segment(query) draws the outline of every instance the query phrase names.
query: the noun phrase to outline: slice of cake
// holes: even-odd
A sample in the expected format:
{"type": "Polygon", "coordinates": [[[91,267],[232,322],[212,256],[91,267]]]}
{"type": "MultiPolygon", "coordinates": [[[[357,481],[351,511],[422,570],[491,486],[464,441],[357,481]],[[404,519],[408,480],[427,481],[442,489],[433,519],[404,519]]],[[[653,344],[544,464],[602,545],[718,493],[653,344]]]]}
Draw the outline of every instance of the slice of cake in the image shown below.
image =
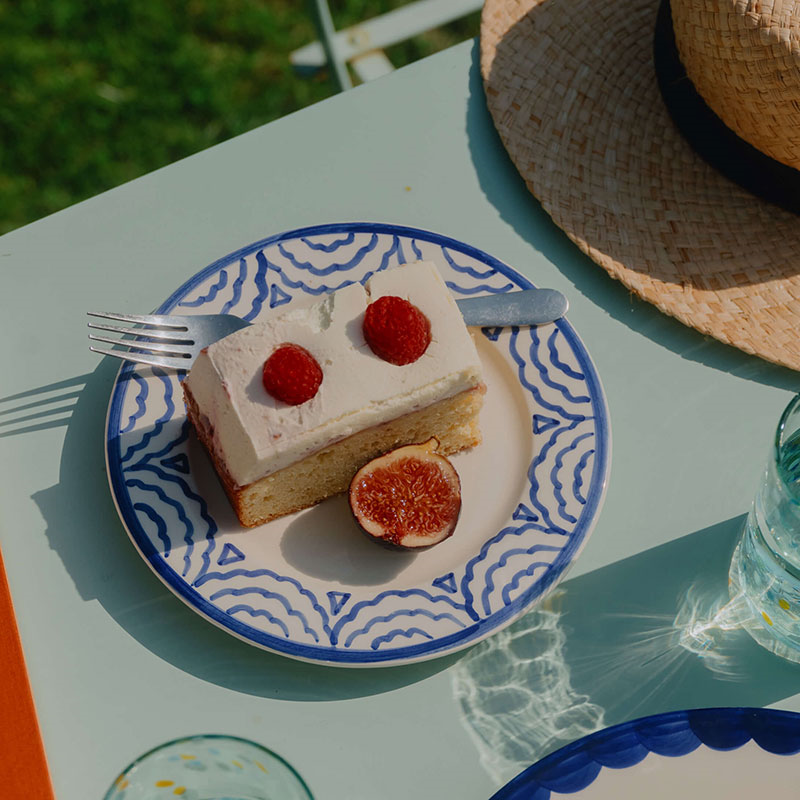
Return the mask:
{"type": "Polygon", "coordinates": [[[485,390],[478,353],[454,300],[433,263],[418,262],[375,273],[364,285],[354,284],[319,298],[311,305],[292,309],[234,333],[203,350],[183,383],[188,417],[209,453],[241,524],[251,527],[312,505],[332,495],[346,491],[355,472],[371,459],[401,445],[438,438],[440,454],[448,455],[480,443],[478,416],[485,390]]]}

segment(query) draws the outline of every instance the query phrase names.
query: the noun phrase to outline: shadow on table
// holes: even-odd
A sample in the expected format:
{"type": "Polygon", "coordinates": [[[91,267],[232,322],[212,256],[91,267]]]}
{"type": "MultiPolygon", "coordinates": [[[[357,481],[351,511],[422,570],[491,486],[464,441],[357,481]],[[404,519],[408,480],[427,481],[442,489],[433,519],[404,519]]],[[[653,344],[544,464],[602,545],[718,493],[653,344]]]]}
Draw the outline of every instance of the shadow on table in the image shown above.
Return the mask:
{"type": "Polygon", "coordinates": [[[520,236],[558,268],[577,290],[613,317],[637,332],[686,359],[760,383],[794,391],[800,390],[800,378],[796,372],[777,366],[699,333],[641,300],[589,258],[553,223],[536,198],[531,195],[508,155],[488,112],[480,68],[480,51],[477,39],[473,48],[466,121],[467,136],[473,163],[483,192],[500,216],[520,236]]]}
{"type": "Polygon", "coordinates": [[[75,404],[80,396],[89,375],[80,375],[34,389],[0,397],[0,439],[68,425],[75,404]]]}
{"type": "Polygon", "coordinates": [[[759,647],[742,628],[744,603],[729,603],[727,583],[728,564],[745,519],[739,516],[563,583],[554,595],[509,628],[470,650],[452,669],[453,690],[460,703],[464,724],[478,749],[483,765],[499,786],[548,753],[595,730],[630,719],[673,710],[703,707],[767,706],[800,692],[800,665],[787,662],[759,647]]]}
{"type": "Polygon", "coordinates": [[[58,483],[33,495],[47,522],[47,537],[85,600],[97,600],[122,628],[155,655],[199,679],[249,694],[295,700],[332,700],[376,694],[411,684],[451,667],[467,725],[484,751],[494,732],[499,736],[492,759],[519,748],[518,760],[527,763],[567,739],[574,739],[596,726],[679,707],[722,705],[768,705],[800,691],[800,669],[762,650],[742,630],[729,631],[704,643],[699,633],[693,648],[680,645],[678,628],[705,619],[726,600],[727,567],[743,518],[729,520],[563,583],[557,594],[512,626],[463,653],[404,667],[357,670],[304,664],[257,649],[214,627],[177,599],[151,572],[130,542],[118,518],[108,489],[104,459],[104,420],[117,366],[105,360],[88,376],[68,419],[58,483]],[[512,729],[502,727],[506,712],[514,717],[512,729]],[[549,738],[531,741],[533,730],[549,738]]]}
{"type": "Polygon", "coordinates": [[[244,693],[290,700],[333,700],[377,694],[419,681],[448,667],[458,656],[447,657],[422,664],[364,670],[329,667],[303,663],[263,651],[239,640],[209,623],[180,601],[154,575],[132,545],[118,517],[108,486],[104,457],[104,435],[106,411],[118,365],[107,359],[91,374],[80,377],[85,385],[71,409],[71,416],[58,424],[67,424],[58,483],[32,496],[46,519],[49,544],[60,557],[84,601],[97,600],[121,627],[151,652],[180,669],[203,680],[244,693]]]}

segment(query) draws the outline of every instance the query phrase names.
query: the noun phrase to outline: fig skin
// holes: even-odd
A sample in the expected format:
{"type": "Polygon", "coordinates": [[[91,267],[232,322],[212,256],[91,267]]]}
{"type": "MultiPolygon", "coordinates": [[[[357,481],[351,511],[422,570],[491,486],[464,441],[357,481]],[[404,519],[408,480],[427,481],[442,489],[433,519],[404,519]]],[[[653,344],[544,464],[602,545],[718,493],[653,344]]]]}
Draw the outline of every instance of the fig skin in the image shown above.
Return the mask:
{"type": "Polygon", "coordinates": [[[425,550],[449,538],[455,530],[461,511],[461,486],[458,474],[449,460],[436,452],[440,443],[434,437],[425,442],[398,447],[374,459],[361,468],[351,481],[349,493],[350,508],[359,527],[369,539],[389,549],[407,552],[425,550]],[[430,478],[420,496],[403,496],[402,484],[408,486],[430,478]],[[425,474],[398,475],[407,462],[418,462],[425,474]],[[377,493],[385,484],[394,484],[395,492],[377,493]],[[430,524],[438,513],[440,527],[430,529],[430,524]],[[384,519],[379,519],[368,512],[377,510],[384,519]],[[423,496],[426,489],[436,496],[423,496]],[[410,506],[412,513],[403,513],[405,508],[410,506]],[[418,530],[420,524],[427,524],[423,531],[418,530]],[[365,507],[371,498],[374,502],[372,506],[365,507]],[[420,513],[413,513],[418,502],[420,513]],[[371,490],[372,498],[367,496],[371,490]]]}

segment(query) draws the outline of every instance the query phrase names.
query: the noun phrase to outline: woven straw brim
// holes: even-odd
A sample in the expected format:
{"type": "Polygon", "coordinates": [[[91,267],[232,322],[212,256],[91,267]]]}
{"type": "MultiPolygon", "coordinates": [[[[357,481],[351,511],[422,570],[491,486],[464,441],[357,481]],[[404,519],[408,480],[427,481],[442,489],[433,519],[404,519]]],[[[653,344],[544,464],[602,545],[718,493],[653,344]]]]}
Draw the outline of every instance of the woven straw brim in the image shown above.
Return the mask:
{"type": "Polygon", "coordinates": [[[657,86],[652,51],[658,0],[486,0],[481,23],[481,65],[489,108],[503,143],[529,188],[560,228],[591,258],[638,295],[697,330],[773,362],[800,370],[800,217],[759,200],[713,170],[685,142],[669,117],[657,86]]]}

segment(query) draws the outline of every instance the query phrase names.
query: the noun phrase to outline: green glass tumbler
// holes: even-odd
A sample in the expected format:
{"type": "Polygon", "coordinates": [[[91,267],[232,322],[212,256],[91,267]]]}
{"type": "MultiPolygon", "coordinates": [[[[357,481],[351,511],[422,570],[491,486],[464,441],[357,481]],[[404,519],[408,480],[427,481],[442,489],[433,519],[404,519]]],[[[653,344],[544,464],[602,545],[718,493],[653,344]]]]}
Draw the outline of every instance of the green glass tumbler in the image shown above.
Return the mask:
{"type": "Polygon", "coordinates": [[[104,800],[313,800],[312,794],[296,770],[279,756],[261,745],[238,737],[208,734],[191,736],[165,743],[139,757],[117,777],[105,795],[104,800]]]}
{"type": "Polygon", "coordinates": [[[756,495],[746,520],[743,533],[734,553],[729,573],[731,597],[744,596],[753,615],[745,624],[745,628],[762,646],[789,660],[800,661],[800,394],[788,404],[779,421],[756,495]]]}

